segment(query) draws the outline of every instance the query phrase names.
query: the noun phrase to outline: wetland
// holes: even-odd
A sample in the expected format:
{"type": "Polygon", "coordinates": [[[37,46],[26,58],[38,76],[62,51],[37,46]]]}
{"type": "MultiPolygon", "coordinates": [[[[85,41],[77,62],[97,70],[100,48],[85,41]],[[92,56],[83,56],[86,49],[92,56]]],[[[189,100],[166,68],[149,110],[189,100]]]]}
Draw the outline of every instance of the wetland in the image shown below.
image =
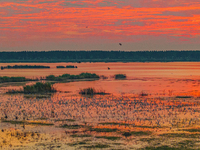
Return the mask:
{"type": "Polygon", "coordinates": [[[200,62],[169,62],[167,63],[25,63],[2,63],[0,66],[29,65],[51,66],[49,69],[4,69],[0,71],[0,76],[15,77],[24,77],[23,81],[0,83],[0,149],[86,149],[134,149],[138,150],[177,149],[200,149],[200,62]],[[36,82],[49,83],[44,79],[49,76],[55,79],[66,77],[71,82],[58,82],[46,85],[47,88],[51,87],[58,92],[51,94],[43,92],[40,96],[30,96],[36,93],[15,93],[5,94],[10,90],[19,90],[25,87],[30,90],[32,86],[39,84],[34,88],[40,91],[45,88],[39,89],[43,86],[36,82]],[[79,93],[85,89],[100,91],[110,94],[97,94],[89,95],[79,93]],[[77,68],[59,69],[55,66],[77,66],[77,68]],[[96,80],[79,80],[84,76],[91,78],[96,80]]]}

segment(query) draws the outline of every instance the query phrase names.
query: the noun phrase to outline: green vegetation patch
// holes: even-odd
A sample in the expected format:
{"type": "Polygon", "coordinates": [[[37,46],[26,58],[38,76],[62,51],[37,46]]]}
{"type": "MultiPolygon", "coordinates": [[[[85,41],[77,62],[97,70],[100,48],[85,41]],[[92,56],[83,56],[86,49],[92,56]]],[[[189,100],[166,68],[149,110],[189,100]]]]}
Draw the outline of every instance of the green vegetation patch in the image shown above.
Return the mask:
{"type": "Polygon", "coordinates": [[[140,136],[149,135],[152,133],[149,131],[132,131],[130,132],[126,132],[122,133],[123,136],[128,137],[133,135],[136,136],[140,136]]]}
{"type": "Polygon", "coordinates": [[[32,81],[38,81],[38,79],[31,79],[23,77],[12,77],[2,76],[4,77],[0,77],[0,83],[13,82],[19,82],[32,81]]]}
{"type": "Polygon", "coordinates": [[[63,121],[74,122],[77,120],[71,119],[56,119],[55,122],[63,121]]]}
{"type": "Polygon", "coordinates": [[[157,128],[164,128],[160,126],[142,126],[130,124],[125,123],[111,122],[102,122],[98,124],[103,125],[113,125],[126,126],[136,127],[141,128],[154,128],[152,129],[157,128]]]}
{"type": "Polygon", "coordinates": [[[23,90],[20,91],[16,90],[8,90],[6,93],[10,94],[17,93],[31,94],[44,93],[55,93],[56,91],[53,87],[51,83],[46,83],[38,82],[35,84],[30,86],[30,85],[25,86],[24,85],[23,90]]]}
{"type": "Polygon", "coordinates": [[[192,96],[177,96],[174,98],[192,98],[192,96]]]}
{"type": "Polygon", "coordinates": [[[109,140],[114,140],[112,141],[117,140],[121,139],[121,137],[111,136],[97,136],[94,138],[101,138],[109,140]]]}
{"type": "Polygon", "coordinates": [[[114,129],[108,128],[91,128],[88,130],[98,132],[115,132],[119,130],[115,128],[114,129]]]}
{"type": "Polygon", "coordinates": [[[97,91],[93,88],[84,88],[86,89],[81,89],[79,92],[79,94],[84,95],[101,95],[110,94],[105,92],[106,91],[97,91]]]}
{"type": "Polygon", "coordinates": [[[176,146],[178,146],[182,148],[184,148],[193,147],[196,141],[192,140],[186,140],[182,141],[176,144],[176,146]]]}
{"type": "Polygon", "coordinates": [[[39,122],[32,122],[24,121],[20,121],[6,120],[2,120],[2,122],[14,124],[20,124],[33,125],[41,125],[50,126],[55,125],[51,123],[39,122]]]}
{"type": "Polygon", "coordinates": [[[166,134],[162,134],[158,136],[172,137],[176,137],[189,138],[199,138],[200,136],[200,134],[194,134],[180,133],[164,133],[166,134]]]}
{"type": "Polygon", "coordinates": [[[74,135],[69,135],[74,138],[79,137],[92,137],[92,135],[88,134],[72,134],[74,135]]]}
{"type": "Polygon", "coordinates": [[[180,150],[180,148],[172,147],[168,147],[170,146],[162,145],[164,146],[155,147],[151,146],[153,147],[147,147],[140,150],[180,150]]]}
{"type": "Polygon", "coordinates": [[[65,124],[60,126],[62,128],[75,129],[83,128],[85,126],[81,125],[76,125],[78,124],[72,125],[65,124]]]}
{"type": "Polygon", "coordinates": [[[67,144],[70,146],[74,146],[79,145],[88,144],[84,141],[80,141],[80,142],[71,143],[67,144]]]}
{"type": "Polygon", "coordinates": [[[11,66],[9,65],[4,67],[2,66],[1,65],[1,70],[6,69],[39,69],[50,68],[50,66],[34,65],[17,65],[11,66]]]}
{"type": "Polygon", "coordinates": [[[200,132],[200,128],[195,128],[191,129],[184,129],[184,131],[193,132],[200,132]]]}
{"type": "Polygon", "coordinates": [[[85,146],[82,147],[86,148],[91,148],[89,149],[96,148],[109,148],[111,146],[104,144],[95,144],[97,145],[85,146]]]}
{"type": "Polygon", "coordinates": [[[116,74],[114,75],[115,79],[126,79],[126,75],[124,74],[116,74]]]}
{"type": "Polygon", "coordinates": [[[93,73],[89,73],[85,72],[87,73],[82,73],[78,75],[76,75],[64,74],[60,76],[56,76],[52,75],[46,76],[46,80],[53,81],[65,81],[71,79],[99,79],[100,77],[94,73],[92,74],[93,73]]]}

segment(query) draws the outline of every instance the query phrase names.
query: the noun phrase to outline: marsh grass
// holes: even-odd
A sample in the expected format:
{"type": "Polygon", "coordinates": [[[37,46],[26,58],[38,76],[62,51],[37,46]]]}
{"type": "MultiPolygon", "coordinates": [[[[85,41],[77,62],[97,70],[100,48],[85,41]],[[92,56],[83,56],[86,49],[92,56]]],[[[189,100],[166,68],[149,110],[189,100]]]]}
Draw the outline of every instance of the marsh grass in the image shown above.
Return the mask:
{"type": "Polygon", "coordinates": [[[103,123],[99,123],[99,125],[114,125],[125,126],[129,126],[139,128],[154,128],[152,129],[159,128],[163,128],[165,127],[157,126],[144,126],[129,124],[125,123],[111,122],[101,122],[103,123]]]}
{"type": "Polygon", "coordinates": [[[194,146],[196,142],[197,141],[191,140],[186,140],[179,142],[175,145],[182,148],[194,147],[194,146]]]}
{"type": "Polygon", "coordinates": [[[23,90],[9,90],[5,93],[10,94],[22,93],[27,94],[42,94],[53,93],[57,92],[56,89],[54,89],[51,83],[45,82],[47,83],[38,82],[35,84],[30,86],[30,85],[25,86],[24,85],[23,90]]]}
{"type": "Polygon", "coordinates": [[[41,125],[48,126],[52,126],[55,124],[51,123],[39,122],[32,122],[24,121],[20,121],[6,120],[1,120],[2,122],[7,123],[16,124],[20,124],[33,125],[41,125]]]}
{"type": "Polygon", "coordinates": [[[81,138],[86,137],[92,137],[92,135],[88,134],[72,134],[74,135],[69,135],[74,138],[79,137],[81,138]]]}
{"type": "Polygon", "coordinates": [[[180,133],[164,133],[166,134],[161,134],[158,136],[169,137],[174,137],[187,138],[199,138],[200,136],[200,134],[194,134],[180,133]]]}
{"type": "Polygon", "coordinates": [[[95,144],[97,145],[84,146],[82,147],[84,148],[88,148],[86,149],[90,148],[88,149],[101,148],[109,148],[111,146],[104,144],[95,144]]]}
{"type": "Polygon", "coordinates": [[[134,135],[135,136],[145,136],[150,135],[153,133],[149,131],[133,131],[129,132],[125,132],[121,134],[126,137],[134,135]]]}
{"type": "Polygon", "coordinates": [[[89,128],[89,131],[102,132],[117,132],[119,130],[115,128],[114,129],[108,128],[107,128],[89,128]]]}
{"type": "Polygon", "coordinates": [[[192,96],[177,96],[174,98],[192,98],[192,96]]]}
{"type": "Polygon", "coordinates": [[[111,136],[97,136],[94,138],[101,138],[114,141],[114,140],[118,140],[122,138],[121,137],[111,136]]]}
{"type": "Polygon", "coordinates": [[[73,146],[80,145],[87,144],[85,141],[79,141],[81,142],[70,143],[66,145],[73,146]]]}
{"type": "Polygon", "coordinates": [[[200,128],[195,128],[191,129],[183,129],[183,131],[194,132],[200,132],[200,128]]]}
{"type": "Polygon", "coordinates": [[[115,79],[126,79],[126,74],[116,74],[114,75],[115,79]]]}
{"type": "Polygon", "coordinates": [[[164,145],[162,146],[156,147],[150,146],[152,147],[147,147],[139,150],[180,150],[180,148],[173,147],[169,147],[169,146],[164,145]]]}
{"type": "Polygon", "coordinates": [[[84,128],[83,127],[85,126],[83,125],[79,125],[77,124],[73,125],[63,124],[65,125],[61,125],[60,128],[74,129],[84,128]]]}
{"type": "Polygon", "coordinates": [[[77,120],[71,119],[56,119],[55,122],[63,121],[74,122],[77,120]]]}
{"type": "Polygon", "coordinates": [[[93,88],[89,87],[90,88],[80,89],[79,94],[84,95],[106,95],[110,93],[106,93],[104,90],[100,90],[98,91],[93,88]]]}

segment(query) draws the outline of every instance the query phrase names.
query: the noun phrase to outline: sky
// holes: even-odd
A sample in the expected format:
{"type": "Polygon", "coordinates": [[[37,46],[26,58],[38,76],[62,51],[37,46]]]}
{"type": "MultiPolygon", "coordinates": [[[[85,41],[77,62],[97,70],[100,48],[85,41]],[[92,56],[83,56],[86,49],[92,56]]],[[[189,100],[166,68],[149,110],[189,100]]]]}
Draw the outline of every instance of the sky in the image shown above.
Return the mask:
{"type": "Polygon", "coordinates": [[[115,50],[132,51],[155,50],[200,50],[200,0],[0,0],[0,51],[38,51],[61,50],[115,50]],[[122,42],[122,46],[118,44],[122,42]]]}

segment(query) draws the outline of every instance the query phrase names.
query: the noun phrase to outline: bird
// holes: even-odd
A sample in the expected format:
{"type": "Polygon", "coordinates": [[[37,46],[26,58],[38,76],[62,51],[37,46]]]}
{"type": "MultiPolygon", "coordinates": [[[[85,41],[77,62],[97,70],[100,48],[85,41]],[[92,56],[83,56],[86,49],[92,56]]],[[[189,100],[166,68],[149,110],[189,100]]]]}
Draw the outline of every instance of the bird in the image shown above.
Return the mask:
{"type": "Polygon", "coordinates": [[[122,43],[119,43],[120,46],[122,46],[122,43]]]}

